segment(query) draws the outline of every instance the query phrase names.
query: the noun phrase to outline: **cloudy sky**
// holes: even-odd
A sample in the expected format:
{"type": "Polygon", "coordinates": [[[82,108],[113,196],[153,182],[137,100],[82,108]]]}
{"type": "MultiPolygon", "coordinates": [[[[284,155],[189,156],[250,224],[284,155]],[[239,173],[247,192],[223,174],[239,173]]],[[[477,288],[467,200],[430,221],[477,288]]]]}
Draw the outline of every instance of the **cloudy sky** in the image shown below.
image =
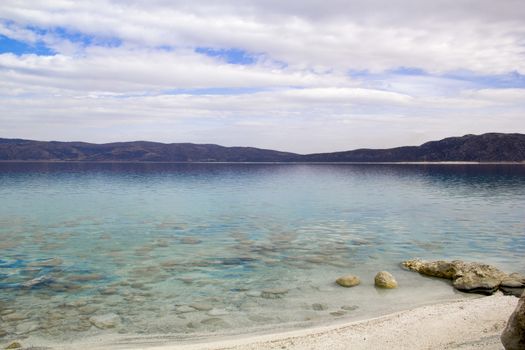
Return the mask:
{"type": "Polygon", "coordinates": [[[303,153],[343,150],[364,147],[387,147],[421,143],[429,140],[472,133],[497,132],[525,132],[525,6],[522,0],[442,0],[438,1],[396,0],[264,0],[259,1],[109,0],[1,0],[0,5],[0,137],[51,140],[102,142],[138,140],[169,142],[188,142],[263,147],[303,153]]]}

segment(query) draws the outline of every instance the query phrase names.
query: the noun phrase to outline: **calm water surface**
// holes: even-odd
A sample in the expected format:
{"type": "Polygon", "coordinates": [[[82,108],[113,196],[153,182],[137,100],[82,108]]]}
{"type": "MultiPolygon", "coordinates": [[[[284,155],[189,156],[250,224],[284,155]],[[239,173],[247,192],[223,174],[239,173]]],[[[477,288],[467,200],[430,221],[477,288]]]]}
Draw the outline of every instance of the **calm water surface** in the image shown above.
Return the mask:
{"type": "Polygon", "coordinates": [[[454,291],[447,282],[423,277],[399,268],[400,261],[413,257],[475,260],[492,263],[508,272],[525,272],[525,165],[406,165],[154,164],[4,163],[0,165],[0,333],[0,341],[23,337],[60,342],[102,335],[168,334],[181,338],[210,333],[248,332],[368,317],[438,301],[471,296],[454,291]],[[372,279],[378,270],[387,270],[394,274],[401,286],[395,290],[375,290],[372,279]],[[90,317],[115,313],[121,322],[113,329],[100,329],[93,326],[90,317]],[[349,290],[333,284],[336,277],[350,273],[360,275],[363,284],[349,290]]]}

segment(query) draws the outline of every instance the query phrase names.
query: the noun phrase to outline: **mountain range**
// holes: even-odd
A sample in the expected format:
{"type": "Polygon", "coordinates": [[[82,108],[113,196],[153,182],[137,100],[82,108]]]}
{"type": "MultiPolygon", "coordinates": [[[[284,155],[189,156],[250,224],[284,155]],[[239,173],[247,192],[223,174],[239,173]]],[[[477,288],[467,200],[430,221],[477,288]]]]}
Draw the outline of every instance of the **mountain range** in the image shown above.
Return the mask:
{"type": "Polygon", "coordinates": [[[169,144],[143,141],[124,142],[100,144],[80,142],[37,141],[29,140],[0,138],[0,161],[59,161],[150,162],[426,162],[449,161],[498,162],[525,162],[525,134],[511,133],[487,133],[480,135],[466,135],[459,137],[451,137],[436,141],[427,142],[419,146],[408,146],[385,149],[359,149],[341,152],[310,154],[303,155],[294,153],[247,147],[227,147],[211,144],[173,143],[169,144]]]}

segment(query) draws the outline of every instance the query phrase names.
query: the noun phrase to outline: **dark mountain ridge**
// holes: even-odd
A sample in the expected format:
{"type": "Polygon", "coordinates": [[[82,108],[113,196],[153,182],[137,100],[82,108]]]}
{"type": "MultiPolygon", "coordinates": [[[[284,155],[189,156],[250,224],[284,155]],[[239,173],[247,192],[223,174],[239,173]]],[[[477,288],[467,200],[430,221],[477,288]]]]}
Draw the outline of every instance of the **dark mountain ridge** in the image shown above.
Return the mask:
{"type": "Polygon", "coordinates": [[[95,161],[180,162],[422,162],[451,161],[496,162],[525,162],[525,134],[488,133],[481,135],[467,135],[460,137],[451,137],[436,141],[431,141],[418,146],[408,146],[385,149],[360,149],[349,151],[301,155],[293,153],[248,147],[227,147],[211,144],[176,143],[168,144],[144,141],[124,142],[97,144],[78,142],[38,141],[18,139],[0,139],[0,161],[95,161]]]}

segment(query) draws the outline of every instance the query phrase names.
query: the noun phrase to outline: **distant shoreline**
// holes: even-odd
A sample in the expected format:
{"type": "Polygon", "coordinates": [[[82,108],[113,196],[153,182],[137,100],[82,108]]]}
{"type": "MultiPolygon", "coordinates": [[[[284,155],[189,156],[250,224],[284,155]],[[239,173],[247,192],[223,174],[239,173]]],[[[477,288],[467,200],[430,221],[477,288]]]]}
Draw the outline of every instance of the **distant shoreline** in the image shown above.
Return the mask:
{"type": "Polygon", "coordinates": [[[494,162],[487,162],[483,161],[479,162],[475,161],[431,161],[413,162],[409,161],[389,162],[291,162],[282,161],[284,162],[248,162],[234,161],[230,162],[216,161],[123,161],[119,160],[109,161],[95,161],[89,160],[85,161],[77,160],[0,160],[0,164],[3,163],[66,163],[89,164],[257,164],[296,165],[374,165],[525,165],[525,161],[517,162],[508,161],[494,162]]]}

